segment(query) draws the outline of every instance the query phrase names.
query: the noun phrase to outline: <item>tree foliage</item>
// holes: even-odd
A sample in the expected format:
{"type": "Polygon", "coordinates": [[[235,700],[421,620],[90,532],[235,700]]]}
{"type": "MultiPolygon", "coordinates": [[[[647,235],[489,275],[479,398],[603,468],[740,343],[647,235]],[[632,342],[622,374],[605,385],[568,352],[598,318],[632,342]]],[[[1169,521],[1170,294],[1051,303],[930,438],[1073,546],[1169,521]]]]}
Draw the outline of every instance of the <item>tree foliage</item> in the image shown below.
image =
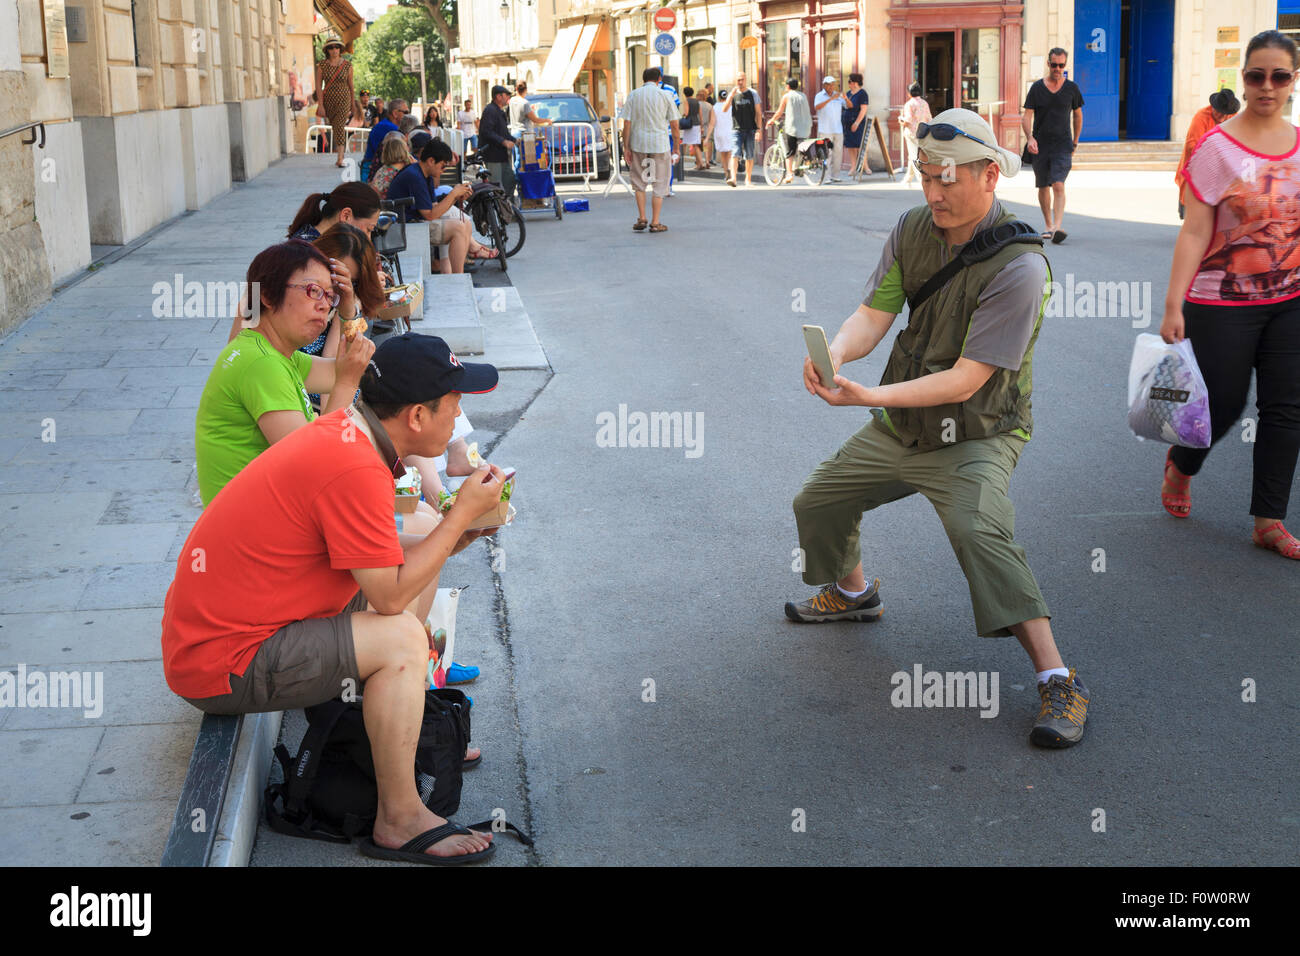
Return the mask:
{"type": "Polygon", "coordinates": [[[420,73],[404,74],[402,53],[407,45],[416,42],[423,42],[428,95],[431,102],[439,98],[446,92],[446,48],[437,26],[423,9],[411,6],[394,6],[382,15],[356,40],[353,58],[354,85],[357,90],[365,89],[386,100],[396,97],[412,102],[420,98],[420,73]]]}
{"type": "Polygon", "coordinates": [[[423,10],[431,19],[447,47],[454,48],[458,46],[457,0],[396,0],[402,6],[423,10]]]}

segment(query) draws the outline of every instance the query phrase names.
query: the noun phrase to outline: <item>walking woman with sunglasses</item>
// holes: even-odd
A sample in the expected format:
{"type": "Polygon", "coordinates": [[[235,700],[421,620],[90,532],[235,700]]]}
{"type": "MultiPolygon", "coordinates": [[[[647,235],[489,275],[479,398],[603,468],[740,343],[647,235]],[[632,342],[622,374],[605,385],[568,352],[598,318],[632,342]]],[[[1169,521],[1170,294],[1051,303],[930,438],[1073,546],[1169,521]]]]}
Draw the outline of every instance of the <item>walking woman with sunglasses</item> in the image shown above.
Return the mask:
{"type": "MultiPolygon", "coordinates": [[[[1258,421],[1253,450],[1253,485],[1250,512],[1254,519],[1253,543],[1292,559],[1300,559],[1300,542],[1283,528],[1300,445],[1300,140],[1297,128],[1287,121],[1282,109],[1293,91],[1299,57],[1295,43],[1278,31],[1258,33],[1248,44],[1243,72],[1245,109],[1205,135],[1186,166],[1186,217],[1176,243],[1160,335],[1169,343],[1189,339],[1208,387],[1213,443],[1234,429],[1246,405],[1252,369],[1256,372],[1258,421]]],[[[1190,478],[1199,472],[1209,450],[1174,446],[1167,455],[1161,503],[1172,516],[1185,519],[1190,513],[1190,478]]]]}
{"type": "Polygon", "coordinates": [[[297,350],[315,340],[326,329],[331,311],[345,294],[350,301],[354,295],[346,270],[332,270],[330,258],[305,240],[290,240],[269,247],[256,256],[247,271],[247,288],[258,304],[243,328],[220,353],[204,387],[196,417],[195,445],[200,496],[205,507],[240,470],[267,448],[316,417],[307,396],[308,391],[331,395],[323,414],[349,406],[375,347],[371,340],[361,335],[352,343],[342,342],[336,359],[313,357],[297,350]]]}

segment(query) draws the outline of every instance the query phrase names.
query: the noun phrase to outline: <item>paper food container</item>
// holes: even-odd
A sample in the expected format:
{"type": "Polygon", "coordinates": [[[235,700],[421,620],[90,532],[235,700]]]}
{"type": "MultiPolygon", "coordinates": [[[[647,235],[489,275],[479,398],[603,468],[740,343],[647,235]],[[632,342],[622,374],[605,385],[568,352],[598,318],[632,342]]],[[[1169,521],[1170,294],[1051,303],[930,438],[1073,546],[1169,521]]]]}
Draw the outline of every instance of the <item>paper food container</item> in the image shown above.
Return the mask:
{"type": "Polygon", "coordinates": [[[415,314],[422,315],[423,307],[423,290],[422,283],[410,283],[405,285],[396,287],[389,291],[386,303],[377,310],[375,317],[380,320],[390,320],[415,314]]]}
{"type": "Polygon", "coordinates": [[[415,512],[420,498],[421,486],[420,475],[418,471],[412,468],[407,471],[406,475],[396,481],[395,492],[395,512],[399,514],[411,514],[415,512]]]}
{"type": "Polygon", "coordinates": [[[467,530],[479,530],[507,525],[511,523],[517,512],[510,502],[503,501],[490,511],[483,514],[468,526],[467,530]]]}
{"type": "MultiPolygon", "coordinates": [[[[512,504],[515,487],[514,483],[517,475],[512,474],[507,482],[503,493],[503,497],[493,508],[477,517],[467,528],[467,530],[479,530],[498,527],[510,524],[515,516],[516,512],[512,504]]],[[[440,511],[450,507],[447,503],[449,496],[445,491],[439,503],[440,511]]]]}

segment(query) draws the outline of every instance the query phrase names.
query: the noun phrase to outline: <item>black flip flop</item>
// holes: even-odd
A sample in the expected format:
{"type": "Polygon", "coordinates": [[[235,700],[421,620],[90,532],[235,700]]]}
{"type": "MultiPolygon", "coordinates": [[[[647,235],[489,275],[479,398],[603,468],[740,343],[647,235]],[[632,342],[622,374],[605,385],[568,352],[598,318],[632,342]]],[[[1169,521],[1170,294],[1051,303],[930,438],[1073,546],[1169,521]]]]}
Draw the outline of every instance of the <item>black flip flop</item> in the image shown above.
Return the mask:
{"type": "Polygon", "coordinates": [[[1064,242],[1067,237],[1067,233],[1062,230],[1056,230],[1051,239],[1053,244],[1060,244],[1064,242]]]}
{"type": "Polygon", "coordinates": [[[468,828],[450,822],[424,832],[397,849],[382,847],[375,843],[372,837],[367,837],[360,841],[359,848],[362,854],[377,859],[433,865],[459,865],[479,861],[490,857],[496,850],[495,844],[490,844],[486,849],[473,853],[447,857],[434,856],[424,851],[451,835],[472,833],[468,828]]]}
{"type": "Polygon", "coordinates": [[[477,767],[481,764],[483,757],[482,751],[478,757],[472,759],[464,759],[462,765],[462,770],[468,770],[477,767]]]}

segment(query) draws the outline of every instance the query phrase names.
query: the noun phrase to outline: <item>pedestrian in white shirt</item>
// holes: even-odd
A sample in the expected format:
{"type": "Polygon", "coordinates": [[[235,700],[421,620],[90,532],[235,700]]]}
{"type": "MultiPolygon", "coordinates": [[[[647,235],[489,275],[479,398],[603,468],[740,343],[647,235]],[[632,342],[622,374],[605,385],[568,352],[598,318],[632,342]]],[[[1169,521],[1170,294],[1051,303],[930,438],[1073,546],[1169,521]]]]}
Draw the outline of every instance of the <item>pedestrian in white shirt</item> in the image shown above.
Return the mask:
{"type": "Polygon", "coordinates": [[[817,113],[818,129],[818,137],[830,139],[832,149],[831,166],[832,177],[830,182],[842,182],[840,175],[843,155],[843,111],[850,104],[845,94],[834,91],[838,81],[834,77],[826,76],[822,82],[822,90],[817,94],[814,104],[817,113]]]}
{"type": "Polygon", "coordinates": [[[638,210],[638,218],[632,228],[637,231],[647,229],[645,214],[645,191],[653,188],[652,209],[649,232],[666,232],[668,227],[659,221],[664,196],[668,194],[671,167],[676,161],[677,144],[680,140],[678,106],[658,87],[662,72],[657,66],[643,70],[643,85],[629,95],[622,112],[622,137],[625,159],[638,210]]]}
{"type": "Polygon", "coordinates": [[[918,155],[917,129],[920,123],[930,123],[932,116],[928,102],[921,96],[922,88],[919,83],[913,83],[909,88],[910,99],[904,104],[899,117],[900,130],[905,144],[906,171],[903,184],[909,187],[915,177],[919,178],[914,165],[918,155]]]}

